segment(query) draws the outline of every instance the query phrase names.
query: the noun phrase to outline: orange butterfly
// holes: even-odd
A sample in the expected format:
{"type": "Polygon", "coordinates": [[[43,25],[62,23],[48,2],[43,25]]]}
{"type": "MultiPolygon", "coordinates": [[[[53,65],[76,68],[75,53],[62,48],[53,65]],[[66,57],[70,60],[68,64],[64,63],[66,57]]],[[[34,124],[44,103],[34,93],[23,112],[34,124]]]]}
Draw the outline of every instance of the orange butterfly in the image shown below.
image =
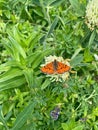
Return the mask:
{"type": "Polygon", "coordinates": [[[63,63],[56,60],[54,60],[54,61],[47,64],[43,67],[41,69],[42,72],[48,74],[62,74],[70,70],[70,66],[67,65],[63,63]]]}

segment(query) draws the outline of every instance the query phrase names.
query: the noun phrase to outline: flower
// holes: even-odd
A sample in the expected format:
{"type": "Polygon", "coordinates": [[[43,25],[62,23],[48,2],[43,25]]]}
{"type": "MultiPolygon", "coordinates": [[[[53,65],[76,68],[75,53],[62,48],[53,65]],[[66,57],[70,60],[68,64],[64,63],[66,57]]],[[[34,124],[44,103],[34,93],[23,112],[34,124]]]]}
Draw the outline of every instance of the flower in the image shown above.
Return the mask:
{"type": "Polygon", "coordinates": [[[50,112],[50,115],[53,120],[57,120],[60,113],[60,107],[55,107],[55,109],[50,112]]]}
{"type": "MultiPolygon", "coordinates": [[[[63,57],[58,57],[54,55],[55,56],[49,55],[51,56],[45,57],[45,64],[41,65],[42,66],[47,66],[48,63],[53,63],[56,59],[57,63],[56,62],[57,66],[56,70],[57,68],[58,70],[59,64],[57,64],[58,62],[62,62],[60,63],[67,65],[70,69],[70,65],[69,61],[71,60],[68,59],[64,60],[63,57]]],[[[68,80],[69,72],[70,71],[66,71],[63,73],[55,73],[55,71],[54,69],[54,73],[52,74],[45,73],[48,74],[46,76],[51,78],[49,79],[53,82],[56,81],[57,83],[57,81],[61,82],[66,80],[67,78],[68,80]]],[[[53,69],[56,67],[54,66],[53,65],[54,68],[53,69]]]]}
{"type": "Polygon", "coordinates": [[[86,17],[86,22],[85,22],[87,25],[89,29],[94,30],[95,26],[96,27],[98,28],[98,0],[89,0],[89,1],[86,8],[86,14],[85,19],[86,17]]]}
{"type": "Polygon", "coordinates": [[[80,118],[81,123],[82,122],[86,122],[87,121],[87,117],[82,117],[84,118],[80,118]]]}
{"type": "Polygon", "coordinates": [[[94,54],[94,57],[97,62],[98,60],[98,55],[96,54],[94,54]]]}

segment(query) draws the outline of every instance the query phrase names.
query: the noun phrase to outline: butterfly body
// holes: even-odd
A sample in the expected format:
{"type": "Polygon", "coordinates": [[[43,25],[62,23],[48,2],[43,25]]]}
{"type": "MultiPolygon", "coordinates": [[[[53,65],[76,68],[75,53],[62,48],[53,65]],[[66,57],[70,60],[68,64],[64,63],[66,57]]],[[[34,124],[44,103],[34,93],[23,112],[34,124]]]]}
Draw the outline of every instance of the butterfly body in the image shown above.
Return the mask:
{"type": "Polygon", "coordinates": [[[56,60],[54,60],[54,61],[47,64],[43,67],[41,69],[42,72],[48,74],[62,74],[70,70],[70,67],[67,65],[63,63],[56,60]]]}

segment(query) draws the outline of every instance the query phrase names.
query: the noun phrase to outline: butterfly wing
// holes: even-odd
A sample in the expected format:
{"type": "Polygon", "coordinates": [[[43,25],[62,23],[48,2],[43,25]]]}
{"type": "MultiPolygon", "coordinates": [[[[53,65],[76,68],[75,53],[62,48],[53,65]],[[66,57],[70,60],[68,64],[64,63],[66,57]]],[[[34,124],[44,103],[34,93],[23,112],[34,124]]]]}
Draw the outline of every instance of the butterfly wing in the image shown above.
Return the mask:
{"type": "Polygon", "coordinates": [[[43,67],[41,69],[42,72],[46,74],[62,74],[70,70],[70,67],[69,66],[62,63],[63,62],[59,62],[55,60],[52,62],[47,64],[43,67]]]}
{"type": "Polygon", "coordinates": [[[41,69],[42,72],[48,74],[53,74],[54,72],[53,62],[52,62],[50,63],[49,63],[43,67],[41,69]]]}
{"type": "Polygon", "coordinates": [[[67,65],[60,62],[56,62],[58,63],[57,72],[58,74],[62,74],[70,70],[70,66],[67,65]]]}

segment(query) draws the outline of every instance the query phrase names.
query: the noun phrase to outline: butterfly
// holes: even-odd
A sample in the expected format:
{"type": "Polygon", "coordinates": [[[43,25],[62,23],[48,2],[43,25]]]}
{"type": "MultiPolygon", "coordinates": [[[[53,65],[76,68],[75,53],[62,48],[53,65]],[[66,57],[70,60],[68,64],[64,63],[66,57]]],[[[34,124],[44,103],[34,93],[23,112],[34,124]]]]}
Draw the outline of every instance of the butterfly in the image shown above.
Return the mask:
{"type": "Polygon", "coordinates": [[[70,66],[67,65],[63,63],[56,60],[54,60],[54,61],[47,64],[43,67],[41,69],[42,72],[46,74],[62,74],[70,70],[70,66]]]}

